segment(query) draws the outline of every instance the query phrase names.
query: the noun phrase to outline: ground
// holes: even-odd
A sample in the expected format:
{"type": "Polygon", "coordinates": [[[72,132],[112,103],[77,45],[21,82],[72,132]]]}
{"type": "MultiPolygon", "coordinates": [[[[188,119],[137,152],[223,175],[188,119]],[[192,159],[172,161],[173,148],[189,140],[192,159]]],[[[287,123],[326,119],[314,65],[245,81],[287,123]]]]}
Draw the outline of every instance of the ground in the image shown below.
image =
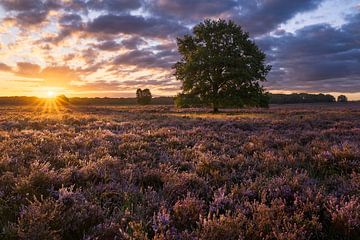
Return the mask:
{"type": "Polygon", "coordinates": [[[208,110],[194,109],[179,110],[168,106],[122,107],[82,107],[69,105],[56,108],[1,106],[0,114],[0,239],[274,239],[359,239],[360,224],[360,103],[334,104],[272,106],[268,109],[227,110],[219,114],[209,114],[208,110]]]}

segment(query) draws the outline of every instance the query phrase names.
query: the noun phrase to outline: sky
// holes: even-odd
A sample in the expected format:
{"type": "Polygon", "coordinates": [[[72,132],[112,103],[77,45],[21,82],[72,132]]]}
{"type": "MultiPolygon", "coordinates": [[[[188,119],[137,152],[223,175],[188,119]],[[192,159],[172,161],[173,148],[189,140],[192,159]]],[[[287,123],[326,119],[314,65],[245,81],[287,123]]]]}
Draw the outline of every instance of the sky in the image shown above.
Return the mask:
{"type": "Polygon", "coordinates": [[[191,33],[192,27],[207,18],[232,20],[241,26],[267,55],[267,63],[273,66],[265,86],[266,90],[276,93],[304,92],[315,93],[345,94],[351,99],[360,101],[360,0],[355,0],[207,0],[0,0],[0,96],[44,96],[49,92],[81,97],[134,97],[137,88],[149,88],[155,96],[171,96],[180,92],[181,83],[174,78],[171,66],[180,59],[177,51],[176,38],[191,33]]]}

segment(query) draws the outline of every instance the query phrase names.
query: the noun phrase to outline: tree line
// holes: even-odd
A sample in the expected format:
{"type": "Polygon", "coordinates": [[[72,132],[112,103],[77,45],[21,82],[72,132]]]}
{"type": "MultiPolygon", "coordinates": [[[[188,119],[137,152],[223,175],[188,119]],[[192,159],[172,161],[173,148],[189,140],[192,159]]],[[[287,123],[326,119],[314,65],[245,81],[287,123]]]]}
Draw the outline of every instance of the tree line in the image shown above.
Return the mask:
{"type": "MultiPolygon", "coordinates": [[[[327,94],[318,94],[296,93],[294,94],[267,94],[270,104],[286,104],[307,103],[336,102],[334,96],[327,94]]],[[[72,105],[119,105],[128,106],[143,104],[136,98],[113,98],[105,97],[101,98],[97,97],[93,98],[84,98],[75,97],[71,98],[66,98],[66,101],[72,105]]],[[[157,105],[175,105],[178,107],[212,107],[208,103],[202,102],[200,98],[188,95],[180,94],[175,97],[151,97],[151,102],[146,104],[157,105]]],[[[0,97],[0,105],[34,105],[42,99],[35,97],[0,97]]],[[[348,100],[345,95],[341,95],[337,98],[337,102],[347,102],[348,100]]],[[[223,104],[222,107],[230,108],[237,106],[223,104]]]]}
{"type": "MultiPolygon", "coordinates": [[[[252,106],[255,105],[262,107],[266,106],[268,104],[290,104],[313,103],[324,103],[345,102],[349,101],[345,95],[340,95],[337,99],[333,96],[329,94],[321,94],[323,93],[317,94],[300,93],[286,94],[279,94],[267,93],[260,97],[262,98],[257,98],[257,102],[255,104],[251,104],[252,106]]],[[[179,94],[174,100],[176,106],[181,107],[206,107],[211,106],[203,101],[202,101],[200,97],[192,95],[186,94],[179,94]]],[[[221,107],[225,108],[238,107],[227,102],[222,102],[221,107]]]]}

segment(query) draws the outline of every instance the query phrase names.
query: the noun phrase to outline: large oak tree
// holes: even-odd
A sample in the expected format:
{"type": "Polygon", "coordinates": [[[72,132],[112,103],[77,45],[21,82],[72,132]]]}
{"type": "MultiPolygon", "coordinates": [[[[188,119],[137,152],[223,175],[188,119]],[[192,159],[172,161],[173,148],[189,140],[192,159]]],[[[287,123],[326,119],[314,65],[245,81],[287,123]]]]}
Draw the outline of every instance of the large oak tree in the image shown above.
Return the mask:
{"type": "Polygon", "coordinates": [[[212,105],[214,112],[217,112],[219,107],[228,104],[235,106],[242,106],[246,104],[262,105],[260,103],[263,98],[264,90],[260,83],[266,80],[266,76],[272,67],[265,64],[265,60],[266,56],[249,37],[249,34],[243,31],[241,27],[237,25],[232,21],[227,21],[221,20],[206,20],[193,28],[193,34],[184,36],[177,39],[178,49],[182,59],[174,65],[176,78],[182,82],[182,86],[183,94],[188,94],[200,97],[203,102],[212,105]]]}

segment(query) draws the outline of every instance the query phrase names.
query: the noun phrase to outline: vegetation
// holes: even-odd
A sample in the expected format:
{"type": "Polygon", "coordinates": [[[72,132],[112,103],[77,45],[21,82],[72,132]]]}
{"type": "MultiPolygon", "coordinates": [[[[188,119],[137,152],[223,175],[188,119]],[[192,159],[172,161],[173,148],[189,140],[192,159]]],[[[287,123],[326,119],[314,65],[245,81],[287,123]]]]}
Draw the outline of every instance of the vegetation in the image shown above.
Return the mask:
{"type": "Polygon", "coordinates": [[[303,93],[283,94],[273,94],[269,94],[271,104],[286,104],[307,103],[329,103],[334,102],[336,101],[335,97],[329,94],[313,94],[303,93]]]}
{"type": "Polygon", "coordinates": [[[346,96],[344,95],[339,95],[337,99],[338,102],[348,102],[348,100],[346,96]]]}
{"type": "Polygon", "coordinates": [[[146,105],[150,104],[152,99],[152,95],[149,89],[143,89],[145,90],[139,89],[137,89],[136,93],[137,103],[142,105],[146,105]]]}
{"type": "Polygon", "coordinates": [[[13,96],[15,97],[0,97],[0,105],[6,106],[13,105],[19,106],[20,105],[31,105],[35,104],[40,101],[40,99],[36,97],[17,97],[13,96]]]}
{"type": "MultiPolygon", "coordinates": [[[[231,21],[217,20],[206,20],[193,28],[193,35],[186,35],[182,38],[177,38],[178,50],[181,56],[181,60],[174,65],[176,78],[182,82],[183,94],[189,94],[192,98],[197,97],[201,99],[201,102],[212,105],[214,112],[224,105],[229,105],[239,107],[246,105],[267,105],[266,98],[262,98],[264,90],[259,83],[266,80],[266,75],[270,70],[270,66],[265,65],[265,55],[241,28],[231,21]]],[[[182,97],[187,95],[179,95],[182,97]]]]}
{"type": "Polygon", "coordinates": [[[175,105],[180,108],[188,108],[201,107],[206,106],[206,103],[203,102],[200,97],[192,94],[188,94],[180,93],[175,98],[175,105]]]}
{"type": "MultiPolygon", "coordinates": [[[[261,97],[265,98],[265,103],[270,102],[270,104],[282,104],[318,103],[335,102],[335,98],[330,95],[319,95],[302,93],[300,94],[266,94],[261,97]]],[[[136,98],[106,98],[108,97],[100,98],[80,98],[76,97],[74,98],[68,98],[68,103],[75,106],[129,106],[138,104],[136,98]]],[[[175,105],[182,108],[199,107],[209,106],[205,103],[197,96],[181,93],[175,97],[154,97],[151,101],[151,105],[175,105]]],[[[17,106],[38,104],[42,100],[35,97],[0,97],[0,105],[7,106],[17,106]]],[[[234,106],[223,103],[220,105],[224,108],[230,108],[234,106]]],[[[266,104],[261,105],[266,107],[266,104]]],[[[257,99],[261,100],[262,98],[257,99]]]]}
{"type": "Polygon", "coordinates": [[[0,107],[0,221],[0,239],[221,239],[358,239],[360,232],[360,135],[359,128],[360,106],[357,102],[345,105],[298,105],[259,109],[226,110],[221,114],[213,115],[202,109],[175,109],[170,106],[92,107],[76,107],[72,105],[49,112],[41,112],[38,108],[9,106],[0,107]]]}

